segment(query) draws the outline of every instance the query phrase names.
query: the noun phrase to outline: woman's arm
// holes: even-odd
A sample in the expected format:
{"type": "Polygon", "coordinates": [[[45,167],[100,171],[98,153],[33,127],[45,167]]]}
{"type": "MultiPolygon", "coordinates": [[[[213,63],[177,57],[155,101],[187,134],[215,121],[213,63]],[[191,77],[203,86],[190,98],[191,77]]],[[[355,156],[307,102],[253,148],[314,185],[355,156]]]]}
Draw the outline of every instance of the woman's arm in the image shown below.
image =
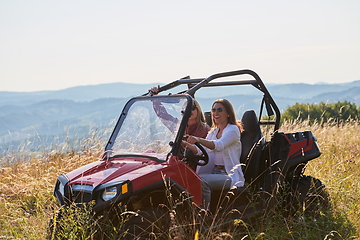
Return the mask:
{"type": "Polygon", "coordinates": [[[198,142],[211,150],[220,151],[222,151],[227,147],[231,145],[237,141],[240,141],[240,131],[237,126],[233,125],[228,125],[228,127],[224,129],[224,130],[223,134],[221,138],[217,140],[210,140],[192,136],[189,136],[187,141],[192,144],[196,142],[198,142]]]}
{"type": "MultiPolygon", "coordinates": [[[[193,144],[197,142],[206,147],[210,149],[211,150],[213,150],[215,147],[215,145],[213,141],[212,140],[208,140],[203,138],[192,136],[188,136],[187,142],[191,144],[193,144]]],[[[189,149],[191,150],[190,147],[189,149]]]]}
{"type": "Polygon", "coordinates": [[[198,150],[196,146],[188,142],[183,140],[182,142],[182,146],[183,148],[191,150],[194,154],[198,154],[198,150]]]}
{"type": "Polygon", "coordinates": [[[176,131],[177,125],[179,121],[177,118],[169,114],[166,110],[166,109],[163,105],[159,100],[153,100],[153,108],[156,114],[160,119],[163,124],[172,132],[176,131]]]}

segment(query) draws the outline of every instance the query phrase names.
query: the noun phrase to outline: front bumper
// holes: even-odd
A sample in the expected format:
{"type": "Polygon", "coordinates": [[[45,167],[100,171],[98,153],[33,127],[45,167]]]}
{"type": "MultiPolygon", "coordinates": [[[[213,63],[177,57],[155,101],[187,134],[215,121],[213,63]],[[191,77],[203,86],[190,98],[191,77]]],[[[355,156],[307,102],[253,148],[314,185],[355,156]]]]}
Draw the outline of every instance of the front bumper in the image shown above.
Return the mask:
{"type": "Polygon", "coordinates": [[[69,180],[65,174],[63,174],[58,177],[54,190],[54,195],[58,200],[60,205],[68,206],[72,204],[76,204],[93,203],[93,209],[96,213],[100,212],[109,207],[122,201],[130,196],[132,191],[131,181],[127,180],[105,183],[107,184],[100,184],[95,187],[91,186],[93,185],[75,183],[71,185],[69,180]],[[104,201],[103,194],[105,190],[116,187],[116,194],[110,199],[104,201]]]}

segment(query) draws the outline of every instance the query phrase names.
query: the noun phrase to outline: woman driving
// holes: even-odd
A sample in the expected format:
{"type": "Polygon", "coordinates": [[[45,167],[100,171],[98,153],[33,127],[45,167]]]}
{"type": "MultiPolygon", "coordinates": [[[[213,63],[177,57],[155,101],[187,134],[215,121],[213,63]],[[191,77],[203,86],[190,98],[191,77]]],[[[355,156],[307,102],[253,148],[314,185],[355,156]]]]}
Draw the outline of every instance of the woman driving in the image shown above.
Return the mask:
{"type": "Polygon", "coordinates": [[[197,171],[202,180],[203,207],[208,210],[209,208],[212,190],[226,190],[235,187],[240,187],[244,185],[245,180],[240,163],[241,149],[242,149],[240,140],[241,126],[236,120],[234,109],[231,103],[225,99],[219,99],[214,102],[211,109],[212,123],[213,124],[211,129],[205,138],[188,135],[187,141],[183,142],[183,146],[189,149],[195,153],[201,153],[199,149],[193,144],[197,142],[204,146],[209,156],[209,163],[203,167],[198,167],[197,171]]]}

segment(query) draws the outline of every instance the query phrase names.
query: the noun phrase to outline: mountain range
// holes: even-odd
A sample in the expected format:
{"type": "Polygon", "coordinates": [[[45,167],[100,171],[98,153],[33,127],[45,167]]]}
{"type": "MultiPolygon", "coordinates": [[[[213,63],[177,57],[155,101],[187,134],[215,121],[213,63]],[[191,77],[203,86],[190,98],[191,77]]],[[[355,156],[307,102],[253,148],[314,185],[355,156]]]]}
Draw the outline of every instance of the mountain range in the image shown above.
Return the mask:
{"type": "MultiPolygon", "coordinates": [[[[18,149],[21,144],[32,139],[33,146],[48,144],[56,138],[60,142],[68,138],[80,137],[86,135],[91,128],[112,129],[124,105],[129,98],[146,93],[152,86],[163,85],[158,83],[148,84],[115,83],[97,85],[81,86],[55,91],[21,92],[0,92],[0,152],[18,149]]],[[[332,84],[268,84],[267,88],[282,111],[296,103],[311,103],[347,101],[360,105],[360,80],[346,83],[332,84]]],[[[238,115],[248,109],[259,110],[262,95],[257,89],[249,86],[230,86],[232,87],[208,88],[198,91],[195,96],[202,106],[204,111],[209,110],[212,102],[218,98],[227,98],[232,102],[238,115]]],[[[173,93],[185,90],[177,87],[173,93]]]]}

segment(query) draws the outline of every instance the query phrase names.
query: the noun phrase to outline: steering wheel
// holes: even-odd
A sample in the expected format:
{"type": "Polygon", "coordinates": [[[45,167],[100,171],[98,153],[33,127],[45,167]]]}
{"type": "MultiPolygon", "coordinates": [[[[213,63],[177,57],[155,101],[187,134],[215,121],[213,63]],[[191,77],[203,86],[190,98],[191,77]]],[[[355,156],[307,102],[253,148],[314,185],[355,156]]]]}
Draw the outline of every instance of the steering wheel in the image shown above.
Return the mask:
{"type": "MultiPolygon", "coordinates": [[[[209,157],[206,151],[202,145],[197,142],[195,144],[201,151],[203,155],[198,155],[194,154],[191,150],[186,151],[185,153],[184,160],[193,162],[197,165],[199,166],[203,166],[207,165],[209,161],[209,157]]],[[[183,140],[187,140],[187,137],[183,137],[183,140]]]]}

